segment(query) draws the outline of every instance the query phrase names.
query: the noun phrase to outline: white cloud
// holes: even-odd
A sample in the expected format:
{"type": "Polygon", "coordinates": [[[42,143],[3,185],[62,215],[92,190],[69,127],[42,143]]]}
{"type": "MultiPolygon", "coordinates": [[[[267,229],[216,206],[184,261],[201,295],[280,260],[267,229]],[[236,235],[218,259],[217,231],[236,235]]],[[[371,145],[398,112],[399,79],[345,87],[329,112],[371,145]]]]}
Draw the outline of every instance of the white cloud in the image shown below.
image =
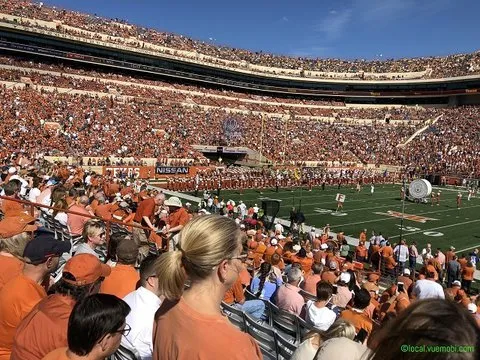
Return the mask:
{"type": "Polygon", "coordinates": [[[324,17],[318,24],[314,26],[314,30],[324,34],[327,41],[335,40],[341,37],[345,29],[349,23],[351,19],[352,15],[352,9],[346,9],[339,12],[334,11],[334,13],[330,12],[328,16],[324,17]]]}
{"type": "Polygon", "coordinates": [[[290,21],[289,20],[287,16],[283,16],[282,19],[282,21],[286,22],[290,21]]]}
{"type": "Polygon", "coordinates": [[[289,55],[293,56],[304,57],[326,57],[331,56],[331,52],[333,51],[333,48],[329,47],[317,46],[310,46],[312,47],[308,47],[295,49],[289,52],[289,55]]]}

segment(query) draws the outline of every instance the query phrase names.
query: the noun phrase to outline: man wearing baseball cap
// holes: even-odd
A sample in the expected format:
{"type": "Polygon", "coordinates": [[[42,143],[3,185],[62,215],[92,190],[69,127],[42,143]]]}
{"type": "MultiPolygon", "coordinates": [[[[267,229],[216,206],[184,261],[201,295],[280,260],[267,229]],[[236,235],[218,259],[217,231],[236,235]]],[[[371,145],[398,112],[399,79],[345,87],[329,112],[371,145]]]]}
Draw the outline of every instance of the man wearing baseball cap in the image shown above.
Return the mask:
{"type": "Polygon", "coordinates": [[[31,239],[31,232],[35,231],[38,227],[34,224],[35,218],[27,214],[23,214],[18,216],[4,218],[0,223],[0,291],[6,283],[21,273],[23,269],[24,265],[23,255],[25,247],[31,239]]]}
{"type": "MultiPolygon", "coordinates": [[[[170,238],[174,236],[179,233],[190,219],[189,215],[185,208],[183,208],[181,201],[178,197],[172,197],[168,198],[164,203],[169,209],[169,214],[167,220],[167,224],[164,230],[164,234],[165,234],[170,238]]],[[[174,250],[173,249],[174,244],[169,243],[170,250],[174,250]]],[[[176,243],[175,238],[174,239],[174,243],[176,243]]]]}
{"type": "Polygon", "coordinates": [[[101,263],[98,258],[91,254],[79,254],[68,260],[63,270],[61,280],[53,286],[54,294],[47,297],[38,303],[19,325],[16,332],[12,349],[11,360],[18,360],[41,359],[50,352],[58,348],[67,346],[67,329],[69,316],[76,302],[91,294],[97,293],[104,278],[110,274],[111,268],[107,265],[101,263]]]}
{"type": "Polygon", "coordinates": [[[10,359],[10,355],[13,343],[15,332],[19,324],[36,304],[46,297],[46,291],[41,285],[48,275],[54,272],[57,268],[59,263],[59,259],[62,254],[69,251],[71,246],[70,242],[65,242],[55,239],[54,233],[47,231],[38,231],[33,239],[26,246],[24,252],[25,265],[22,273],[7,283],[0,292],[0,359],[5,360],[10,359]]]}

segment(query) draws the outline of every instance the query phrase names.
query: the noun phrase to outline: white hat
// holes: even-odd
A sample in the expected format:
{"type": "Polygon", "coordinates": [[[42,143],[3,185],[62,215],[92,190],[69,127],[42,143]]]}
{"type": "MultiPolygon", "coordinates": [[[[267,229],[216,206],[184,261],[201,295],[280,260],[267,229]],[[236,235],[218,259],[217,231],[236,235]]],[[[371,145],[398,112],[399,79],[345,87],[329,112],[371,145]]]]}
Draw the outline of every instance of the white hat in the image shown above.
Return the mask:
{"type": "Polygon", "coordinates": [[[404,275],[410,275],[411,274],[409,269],[407,268],[405,268],[403,272],[404,275]]]}
{"type": "Polygon", "coordinates": [[[241,229],[245,229],[245,225],[244,224],[240,224],[240,227],[241,229]]]}
{"type": "Polygon", "coordinates": [[[14,167],[10,167],[8,170],[9,175],[10,174],[13,174],[17,172],[17,169],[14,167]]]}
{"type": "Polygon", "coordinates": [[[297,244],[298,245],[295,245],[293,246],[293,250],[297,252],[300,251],[301,247],[301,246],[297,244]]]}
{"type": "Polygon", "coordinates": [[[460,286],[461,288],[461,282],[458,280],[456,280],[452,282],[452,286],[460,286]]]}
{"type": "Polygon", "coordinates": [[[189,206],[191,206],[191,203],[188,202],[184,205],[188,207],[189,206]]]}
{"type": "Polygon", "coordinates": [[[281,240],[285,239],[285,236],[281,234],[279,236],[278,234],[278,239],[281,240]]]}
{"type": "Polygon", "coordinates": [[[339,280],[344,282],[345,283],[349,283],[351,279],[351,274],[347,272],[342,272],[340,276],[340,279],[339,280]]]}
{"type": "Polygon", "coordinates": [[[450,250],[452,250],[452,251],[456,249],[454,248],[456,247],[450,246],[450,250]]]}
{"type": "Polygon", "coordinates": [[[181,201],[178,197],[172,196],[163,203],[167,206],[178,207],[182,207],[182,205],[181,201]]]}
{"type": "Polygon", "coordinates": [[[270,244],[274,246],[278,244],[278,240],[276,238],[272,238],[270,241],[270,244]]]}
{"type": "Polygon", "coordinates": [[[325,243],[323,245],[322,243],[320,247],[323,251],[324,250],[328,249],[328,245],[325,243]]]}
{"type": "Polygon", "coordinates": [[[470,313],[474,313],[474,315],[477,311],[477,306],[473,303],[469,303],[467,307],[467,308],[470,313]]]}

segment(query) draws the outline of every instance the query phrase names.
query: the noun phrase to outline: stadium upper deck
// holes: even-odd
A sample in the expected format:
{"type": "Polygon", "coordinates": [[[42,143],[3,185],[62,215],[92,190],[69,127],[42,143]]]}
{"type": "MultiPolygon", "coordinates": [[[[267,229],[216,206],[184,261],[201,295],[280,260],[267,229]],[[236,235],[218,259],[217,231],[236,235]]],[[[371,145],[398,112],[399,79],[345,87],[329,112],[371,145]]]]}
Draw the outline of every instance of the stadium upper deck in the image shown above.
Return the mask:
{"type": "Polygon", "coordinates": [[[213,45],[182,36],[136,26],[123,22],[56,8],[49,7],[28,1],[13,0],[2,3],[0,8],[3,13],[23,18],[22,22],[34,27],[51,28],[48,23],[54,23],[54,29],[60,32],[73,34],[144,49],[153,49],[164,48],[165,52],[177,50],[177,55],[188,57],[194,56],[205,61],[235,68],[245,68],[255,71],[317,78],[358,79],[387,80],[429,78],[445,78],[480,74],[480,53],[458,54],[445,57],[431,57],[378,61],[368,61],[361,59],[350,61],[338,59],[315,59],[281,56],[265,53],[252,52],[247,50],[213,45]],[[37,20],[33,22],[28,19],[37,20]]]}

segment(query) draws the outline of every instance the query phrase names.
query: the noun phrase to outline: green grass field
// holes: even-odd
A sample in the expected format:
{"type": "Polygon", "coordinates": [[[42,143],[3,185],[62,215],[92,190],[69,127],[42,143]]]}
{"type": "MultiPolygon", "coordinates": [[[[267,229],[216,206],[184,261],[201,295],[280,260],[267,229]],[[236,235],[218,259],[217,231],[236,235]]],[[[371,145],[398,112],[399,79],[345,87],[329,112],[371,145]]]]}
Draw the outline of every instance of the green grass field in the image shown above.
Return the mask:
{"type": "MultiPolygon", "coordinates": [[[[278,193],[270,189],[261,191],[253,190],[246,190],[243,195],[236,191],[222,191],[221,195],[226,201],[230,199],[235,201],[242,200],[249,206],[257,203],[261,207],[261,199],[266,198],[282,200],[278,217],[289,220],[289,213],[292,206],[301,207],[306,219],[306,224],[319,228],[329,224],[333,232],[344,231],[345,235],[357,238],[361,230],[367,228],[369,238],[372,231],[380,232],[395,242],[400,238],[400,218],[392,216],[392,212],[402,213],[402,202],[400,198],[400,185],[376,185],[373,197],[370,193],[370,186],[365,186],[359,194],[351,187],[327,187],[323,192],[319,187],[309,191],[304,189],[292,191],[282,188],[278,193]],[[343,211],[335,214],[336,206],[335,197],[338,192],[346,195],[343,211]]],[[[457,189],[442,188],[440,206],[428,204],[418,204],[405,201],[405,216],[412,215],[417,215],[416,221],[404,218],[403,236],[408,242],[416,241],[420,251],[428,241],[432,244],[432,248],[440,247],[444,249],[452,245],[456,247],[458,254],[480,246],[480,198],[473,198],[467,202],[467,194],[463,192],[462,208],[457,210],[456,201],[457,189]]]]}

